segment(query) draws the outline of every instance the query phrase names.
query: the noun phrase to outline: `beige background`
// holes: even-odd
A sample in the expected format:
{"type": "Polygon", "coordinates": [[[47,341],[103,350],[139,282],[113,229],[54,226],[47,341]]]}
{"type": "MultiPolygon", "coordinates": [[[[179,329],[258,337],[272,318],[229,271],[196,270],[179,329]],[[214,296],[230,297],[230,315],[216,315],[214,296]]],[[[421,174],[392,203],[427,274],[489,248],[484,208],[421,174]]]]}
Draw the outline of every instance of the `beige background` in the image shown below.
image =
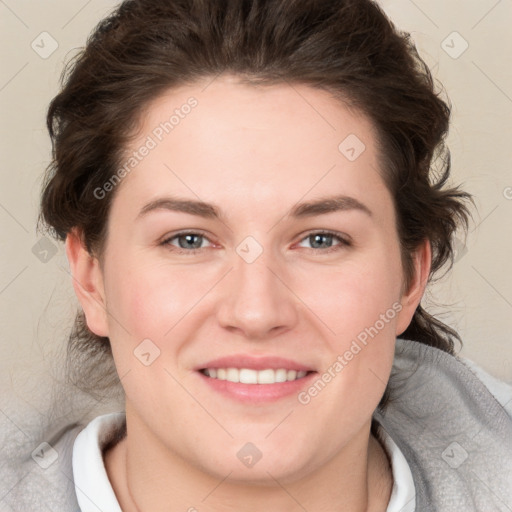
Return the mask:
{"type": "MultiPolygon", "coordinates": [[[[430,289],[425,304],[461,333],[464,343],[461,355],[476,362],[489,372],[512,383],[512,234],[510,219],[512,212],[512,69],[510,65],[512,0],[447,1],[443,0],[385,0],[380,3],[399,27],[411,33],[423,57],[446,89],[453,105],[452,127],[448,141],[452,152],[453,180],[474,195],[478,208],[465,245],[460,241],[456,263],[451,274],[430,289]],[[447,307],[434,306],[433,299],[447,307]]],[[[56,0],[40,2],[25,0],[0,0],[1,68],[0,84],[1,134],[0,221],[2,233],[0,244],[0,319],[2,330],[0,341],[0,382],[4,389],[2,396],[13,391],[30,408],[41,409],[45,387],[57,370],[51,363],[59,363],[76,306],[63,246],[48,244],[47,263],[40,260],[44,247],[35,231],[42,172],[49,160],[50,145],[45,126],[45,113],[48,103],[58,90],[58,81],[64,62],[80,47],[95,24],[117,2],[92,0],[56,0]]]]}

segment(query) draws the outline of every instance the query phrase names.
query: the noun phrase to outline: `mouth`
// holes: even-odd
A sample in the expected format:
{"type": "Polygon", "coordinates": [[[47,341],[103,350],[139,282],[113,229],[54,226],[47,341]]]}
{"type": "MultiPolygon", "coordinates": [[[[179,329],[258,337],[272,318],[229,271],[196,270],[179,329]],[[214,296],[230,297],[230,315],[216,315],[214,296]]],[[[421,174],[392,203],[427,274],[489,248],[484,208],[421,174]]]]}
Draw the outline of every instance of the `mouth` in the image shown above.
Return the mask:
{"type": "Polygon", "coordinates": [[[249,384],[258,384],[269,385],[279,383],[290,382],[302,379],[308,375],[315,372],[311,371],[280,368],[276,369],[270,368],[259,370],[248,368],[236,368],[228,367],[226,368],[206,368],[198,370],[204,375],[209,378],[236,383],[249,384]]]}
{"type": "Polygon", "coordinates": [[[195,368],[197,374],[202,382],[216,395],[247,404],[257,404],[268,403],[288,398],[293,398],[312,381],[317,372],[313,368],[287,358],[246,354],[237,354],[208,361],[195,368]]]}

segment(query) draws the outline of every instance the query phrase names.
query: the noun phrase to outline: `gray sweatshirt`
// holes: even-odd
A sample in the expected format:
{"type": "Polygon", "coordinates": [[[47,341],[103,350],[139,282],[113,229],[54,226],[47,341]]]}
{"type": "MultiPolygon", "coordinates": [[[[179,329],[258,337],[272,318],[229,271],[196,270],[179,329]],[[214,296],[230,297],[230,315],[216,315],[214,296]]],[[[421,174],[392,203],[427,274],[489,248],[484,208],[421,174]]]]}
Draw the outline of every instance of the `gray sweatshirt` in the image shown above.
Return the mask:
{"type": "MultiPolygon", "coordinates": [[[[377,409],[373,418],[384,427],[403,453],[411,469],[416,491],[416,512],[512,512],[512,386],[493,378],[472,362],[410,340],[397,339],[392,373],[388,385],[392,396],[384,412],[377,409]]],[[[27,427],[21,428],[2,408],[0,416],[1,455],[0,464],[0,512],[79,512],[72,472],[72,454],[74,439],[87,424],[75,421],[47,435],[37,433],[37,418],[33,418],[33,436],[27,427]]]]}

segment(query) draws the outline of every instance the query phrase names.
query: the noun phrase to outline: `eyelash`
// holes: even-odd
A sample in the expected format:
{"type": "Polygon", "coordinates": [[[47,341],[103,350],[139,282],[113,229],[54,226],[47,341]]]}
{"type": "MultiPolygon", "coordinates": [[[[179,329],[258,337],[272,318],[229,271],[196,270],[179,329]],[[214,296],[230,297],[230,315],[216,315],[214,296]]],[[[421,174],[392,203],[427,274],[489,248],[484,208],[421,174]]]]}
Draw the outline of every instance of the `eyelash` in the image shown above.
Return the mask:
{"type": "MultiPolygon", "coordinates": [[[[337,232],[326,230],[319,230],[308,233],[299,241],[301,242],[310,237],[316,235],[324,235],[331,236],[341,242],[337,245],[323,249],[308,248],[312,251],[326,254],[340,250],[345,247],[349,247],[352,245],[350,241],[343,237],[337,232]]],[[[169,243],[173,240],[186,235],[197,235],[208,240],[205,234],[197,231],[184,231],[172,235],[163,240],[159,245],[170,248],[174,252],[191,255],[195,254],[203,250],[205,248],[191,249],[185,249],[173,246],[169,243]]]]}

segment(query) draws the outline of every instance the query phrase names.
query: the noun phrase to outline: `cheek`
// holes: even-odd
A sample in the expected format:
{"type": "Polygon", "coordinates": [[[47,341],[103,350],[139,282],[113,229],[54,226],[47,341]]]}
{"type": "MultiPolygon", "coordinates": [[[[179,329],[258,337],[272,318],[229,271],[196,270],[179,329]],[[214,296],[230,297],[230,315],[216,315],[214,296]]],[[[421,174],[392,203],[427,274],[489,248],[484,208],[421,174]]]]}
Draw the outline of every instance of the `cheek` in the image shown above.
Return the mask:
{"type": "Polygon", "coordinates": [[[175,343],[179,338],[179,330],[182,326],[180,322],[198,300],[191,282],[188,287],[182,273],[165,270],[154,265],[150,266],[141,261],[126,259],[110,269],[109,280],[105,283],[108,300],[110,339],[117,372],[120,377],[127,396],[134,402],[143,401],[141,408],[147,407],[143,403],[153,403],[162,393],[166,396],[172,395],[172,380],[167,372],[178,358],[179,352],[185,340],[175,343]]]}
{"type": "Polygon", "coordinates": [[[400,276],[390,277],[399,267],[382,262],[378,264],[373,260],[373,265],[360,267],[356,265],[332,273],[331,280],[326,282],[331,293],[317,293],[314,297],[316,307],[311,307],[326,325],[323,350],[326,354],[323,368],[319,375],[320,382],[305,390],[299,400],[310,417],[322,418],[324,428],[332,432],[338,432],[341,427],[354,434],[361,426],[361,419],[370,417],[386,388],[394,357],[396,319],[401,307],[399,302],[400,276]]]}
{"type": "Polygon", "coordinates": [[[177,268],[170,268],[159,264],[149,265],[145,262],[132,259],[118,265],[111,271],[107,295],[109,299],[109,310],[126,328],[130,333],[131,337],[139,339],[148,338],[162,339],[196,303],[205,287],[203,279],[194,278],[194,272],[184,272],[177,268]]]}
{"type": "Polygon", "coordinates": [[[301,289],[301,294],[307,304],[311,304],[314,311],[336,335],[337,341],[355,337],[364,329],[373,325],[378,321],[381,315],[388,313],[387,318],[386,329],[393,324],[400,298],[400,292],[402,281],[401,267],[397,250],[390,249],[377,251],[362,258],[357,257],[337,267],[332,267],[324,270],[314,278],[310,278],[301,289]]]}
{"type": "Polygon", "coordinates": [[[329,279],[324,279],[326,287],[323,293],[317,291],[312,299],[313,309],[328,327],[329,331],[325,338],[329,344],[327,351],[331,354],[330,360],[326,362],[326,369],[336,364],[336,368],[331,368],[331,374],[336,374],[335,384],[331,389],[333,402],[339,399],[339,392],[349,401],[354,400],[358,403],[372,404],[384,390],[392,364],[394,353],[396,323],[401,306],[399,301],[402,278],[398,249],[390,247],[385,251],[381,249],[367,258],[354,260],[351,264],[330,272],[329,279]]]}

